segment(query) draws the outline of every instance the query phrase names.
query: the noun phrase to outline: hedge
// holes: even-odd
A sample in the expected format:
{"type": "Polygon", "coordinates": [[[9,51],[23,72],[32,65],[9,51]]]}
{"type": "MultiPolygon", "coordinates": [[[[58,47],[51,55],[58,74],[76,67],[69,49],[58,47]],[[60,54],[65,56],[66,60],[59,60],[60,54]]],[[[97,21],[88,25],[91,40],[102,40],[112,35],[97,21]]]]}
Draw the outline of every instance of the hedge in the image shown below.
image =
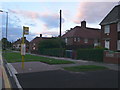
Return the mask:
{"type": "Polygon", "coordinates": [[[41,49],[39,50],[39,54],[52,56],[63,57],[64,57],[65,53],[65,49],[63,48],[52,48],[48,49],[41,49]]]}
{"type": "Polygon", "coordinates": [[[81,49],[77,50],[77,59],[87,60],[92,61],[104,62],[103,61],[104,49],[81,49]]]}

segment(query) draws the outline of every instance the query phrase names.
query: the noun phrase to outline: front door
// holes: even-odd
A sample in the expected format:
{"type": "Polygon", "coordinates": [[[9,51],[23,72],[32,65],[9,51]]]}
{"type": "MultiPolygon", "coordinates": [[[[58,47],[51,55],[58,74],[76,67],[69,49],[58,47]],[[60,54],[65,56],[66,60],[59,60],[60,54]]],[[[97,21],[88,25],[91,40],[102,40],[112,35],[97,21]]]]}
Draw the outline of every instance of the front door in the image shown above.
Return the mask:
{"type": "Polygon", "coordinates": [[[118,40],[117,45],[117,50],[120,50],[120,40],[118,40]]]}
{"type": "Polygon", "coordinates": [[[110,41],[109,40],[105,40],[105,48],[111,49],[110,48],[110,41]]]}

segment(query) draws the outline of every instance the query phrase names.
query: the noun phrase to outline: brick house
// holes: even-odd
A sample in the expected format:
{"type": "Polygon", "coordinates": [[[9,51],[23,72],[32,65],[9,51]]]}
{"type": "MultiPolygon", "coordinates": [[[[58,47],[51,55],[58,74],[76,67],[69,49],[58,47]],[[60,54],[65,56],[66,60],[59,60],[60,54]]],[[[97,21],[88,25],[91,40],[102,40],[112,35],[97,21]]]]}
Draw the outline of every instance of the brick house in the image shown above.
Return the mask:
{"type": "Polygon", "coordinates": [[[120,5],[118,5],[114,7],[107,15],[102,21],[100,24],[101,26],[101,44],[102,46],[111,50],[117,51],[115,50],[120,50],[120,5]]]}
{"type": "Polygon", "coordinates": [[[82,21],[81,24],[81,26],[77,26],[73,28],[72,28],[65,33],[62,37],[63,38],[65,42],[67,47],[69,48],[67,49],[71,49],[84,48],[89,48],[94,47],[100,45],[100,29],[86,27],[86,21],[82,21]]]}
{"type": "MultiPolygon", "coordinates": [[[[13,42],[13,46],[12,44],[13,48],[13,49],[18,50],[22,49],[21,48],[22,38],[20,39],[16,40],[18,41],[13,42]]],[[[29,42],[26,38],[25,36],[24,39],[26,46],[26,51],[30,50],[29,49],[29,42]]]]}
{"type": "Polygon", "coordinates": [[[36,37],[32,40],[31,40],[29,45],[30,49],[29,48],[30,52],[37,53],[39,43],[41,42],[39,41],[51,39],[50,37],[42,37],[42,34],[40,34],[40,37],[36,37]]]}

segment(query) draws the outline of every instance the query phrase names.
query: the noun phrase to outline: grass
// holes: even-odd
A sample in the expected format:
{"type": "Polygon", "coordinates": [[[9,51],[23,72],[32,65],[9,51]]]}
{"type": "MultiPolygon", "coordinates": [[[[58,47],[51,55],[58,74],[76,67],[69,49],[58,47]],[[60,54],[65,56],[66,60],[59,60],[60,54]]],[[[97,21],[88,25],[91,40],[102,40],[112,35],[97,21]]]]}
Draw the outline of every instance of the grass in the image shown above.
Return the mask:
{"type": "MultiPolygon", "coordinates": [[[[55,59],[51,58],[38,56],[27,54],[25,56],[25,62],[39,61],[42,62],[49,64],[68,64],[73,63],[75,62],[64,60],[55,59]]],[[[4,57],[7,61],[7,62],[12,63],[17,62],[21,62],[21,57],[20,53],[10,52],[8,53],[6,53],[3,55],[4,57]]]]}
{"type": "Polygon", "coordinates": [[[66,67],[62,67],[66,70],[75,72],[88,71],[92,71],[99,70],[108,69],[106,67],[102,66],[90,65],[80,65],[82,66],[78,66],[66,67]]]}

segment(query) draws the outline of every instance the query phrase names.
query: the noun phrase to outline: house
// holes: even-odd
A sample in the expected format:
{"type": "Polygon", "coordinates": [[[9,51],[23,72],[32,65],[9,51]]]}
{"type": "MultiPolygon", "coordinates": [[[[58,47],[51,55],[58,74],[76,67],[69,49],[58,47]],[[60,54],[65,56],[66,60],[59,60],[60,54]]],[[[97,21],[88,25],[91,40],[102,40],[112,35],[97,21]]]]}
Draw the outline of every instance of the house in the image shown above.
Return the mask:
{"type": "Polygon", "coordinates": [[[77,26],[73,28],[72,28],[65,33],[62,37],[64,40],[69,50],[70,49],[85,48],[89,48],[94,47],[100,45],[100,29],[86,27],[86,21],[82,21],[81,24],[81,26],[77,26]]]}
{"type": "Polygon", "coordinates": [[[108,48],[108,49],[116,51],[116,50],[120,50],[120,5],[118,5],[114,7],[107,15],[101,22],[100,24],[101,26],[101,44],[104,48],[108,48]]]}
{"type": "MultiPolygon", "coordinates": [[[[22,38],[20,39],[16,40],[18,41],[13,42],[13,49],[16,50],[20,50],[21,48],[22,38]]],[[[29,41],[25,38],[27,37],[24,37],[24,41],[26,45],[26,51],[30,50],[29,49],[29,41]]]]}
{"type": "Polygon", "coordinates": [[[38,49],[38,44],[39,46],[40,41],[45,40],[51,39],[51,37],[42,37],[42,34],[40,34],[40,37],[36,37],[32,40],[31,40],[29,45],[30,49],[30,52],[37,53],[38,49]]]}

